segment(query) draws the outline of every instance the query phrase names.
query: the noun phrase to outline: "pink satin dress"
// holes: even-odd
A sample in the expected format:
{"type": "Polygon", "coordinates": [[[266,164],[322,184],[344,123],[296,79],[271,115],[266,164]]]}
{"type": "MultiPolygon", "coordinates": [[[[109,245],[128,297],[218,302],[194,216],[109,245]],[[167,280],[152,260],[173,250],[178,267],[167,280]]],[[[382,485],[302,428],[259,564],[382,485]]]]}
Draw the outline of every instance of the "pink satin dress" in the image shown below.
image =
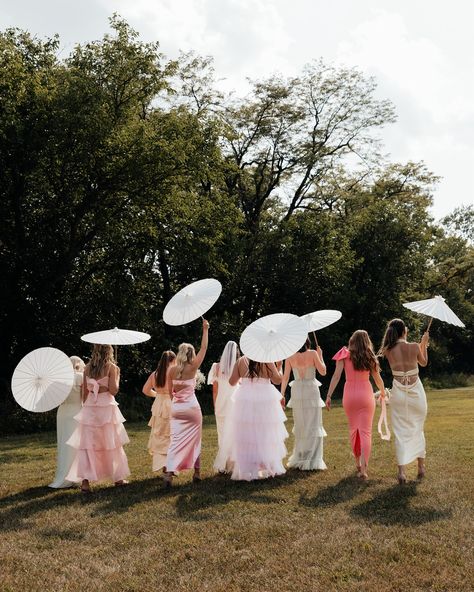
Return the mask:
{"type": "Polygon", "coordinates": [[[367,465],[371,454],[372,434],[372,424],[375,411],[375,402],[374,393],[370,381],[370,371],[358,371],[354,369],[351,359],[349,350],[344,346],[333,358],[333,360],[343,360],[346,379],[343,395],[343,407],[349,423],[351,445],[353,453],[356,458],[363,457],[367,465]]]}
{"type": "Polygon", "coordinates": [[[97,481],[109,479],[115,482],[125,479],[130,473],[127,458],[122,445],[128,443],[129,439],[123,425],[125,419],[121,413],[114,396],[109,392],[99,392],[100,386],[108,386],[108,375],[97,380],[86,376],[88,395],[82,409],[74,418],[78,424],[67,444],[77,450],[76,455],[66,479],[72,481],[80,481],[84,479],[91,481],[97,481]]]}
{"type": "Polygon", "coordinates": [[[171,438],[166,461],[166,471],[175,473],[187,469],[200,469],[200,461],[202,430],[202,415],[200,406],[195,394],[195,378],[183,380],[173,380],[173,396],[171,408],[171,420],[170,424],[171,438]],[[179,384],[183,386],[176,391],[175,386],[179,384]]]}

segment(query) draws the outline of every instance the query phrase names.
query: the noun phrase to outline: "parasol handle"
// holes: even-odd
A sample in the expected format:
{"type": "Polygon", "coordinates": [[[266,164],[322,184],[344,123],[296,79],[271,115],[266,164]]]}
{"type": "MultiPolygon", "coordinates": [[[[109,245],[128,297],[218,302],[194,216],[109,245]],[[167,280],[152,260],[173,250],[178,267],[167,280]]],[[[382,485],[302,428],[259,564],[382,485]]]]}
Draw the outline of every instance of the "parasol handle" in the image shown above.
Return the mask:
{"type": "Polygon", "coordinates": [[[312,332],[316,347],[320,346],[319,345],[317,340],[315,331],[312,332]]]}
{"type": "Polygon", "coordinates": [[[116,343],[114,346],[114,352],[115,362],[117,362],[118,358],[118,351],[116,343]]]}
{"type": "Polygon", "coordinates": [[[433,321],[433,317],[430,317],[430,320],[428,326],[426,330],[426,332],[429,332],[430,330],[431,325],[433,321]]]}

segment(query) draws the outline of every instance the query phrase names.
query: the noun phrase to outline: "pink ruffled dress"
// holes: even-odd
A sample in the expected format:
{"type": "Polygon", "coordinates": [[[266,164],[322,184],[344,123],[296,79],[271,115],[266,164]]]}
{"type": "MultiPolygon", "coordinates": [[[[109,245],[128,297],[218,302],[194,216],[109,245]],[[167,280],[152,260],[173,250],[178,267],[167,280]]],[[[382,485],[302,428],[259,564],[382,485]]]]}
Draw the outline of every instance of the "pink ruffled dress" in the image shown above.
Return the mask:
{"type": "Polygon", "coordinates": [[[130,441],[123,425],[125,419],[119,409],[114,396],[109,392],[99,392],[99,386],[108,386],[108,375],[97,380],[86,376],[88,395],[82,409],[75,417],[78,424],[74,432],[67,443],[78,451],[66,479],[72,481],[80,481],[84,479],[91,481],[97,481],[109,479],[115,482],[125,479],[130,473],[127,458],[122,446],[130,441]]]}
{"type": "Polygon", "coordinates": [[[261,377],[255,378],[244,377],[233,396],[233,402],[226,424],[225,440],[223,444],[228,465],[232,470],[231,479],[248,481],[266,478],[284,474],[283,460],[287,453],[285,443],[288,433],[285,427],[286,416],[280,404],[281,394],[271,383],[269,379],[261,377]]]}
{"type": "Polygon", "coordinates": [[[344,346],[335,355],[332,359],[337,361],[343,360],[346,379],[343,395],[343,407],[348,419],[352,451],[355,457],[363,457],[366,464],[368,463],[371,454],[372,432],[372,425],[375,409],[375,402],[374,393],[370,381],[370,371],[358,371],[354,369],[350,356],[349,350],[344,346]]]}
{"type": "Polygon", "coordinates": [[[202,415],[200,406],[195,394],[195,378],[183,380],[173,380],[173,397],[171,407],[171,420],[170,424],[171,438],[166,461],[166,468],[168,472],[176,473],[180,471],[193,468],[200,469],[201,442],[202,436],[202,415]],[[178,391],[174,388],[177,384],[183,385],[178,391]]]}

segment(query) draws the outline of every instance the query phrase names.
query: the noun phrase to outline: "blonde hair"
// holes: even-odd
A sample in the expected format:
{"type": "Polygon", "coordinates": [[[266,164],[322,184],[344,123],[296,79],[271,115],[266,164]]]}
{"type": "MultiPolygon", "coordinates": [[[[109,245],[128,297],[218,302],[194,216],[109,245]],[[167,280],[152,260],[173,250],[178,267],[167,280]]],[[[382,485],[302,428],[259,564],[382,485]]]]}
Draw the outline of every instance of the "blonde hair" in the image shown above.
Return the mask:
{"type": "Polygon", "coordinates": [[[113,347],[110,345],[98,344],[94,344],[92,354],[88,365],[88,373],[91,378],[102,378],[105,373],[105,369],[110,365],[115,364],[113,347]]]}
{"type": "Polygon", "coordinates": [[[176,369],[177,367],[176,376],[178,378],[180,378],[187,362],[189,365],[195,357],[195,350],[192,344],[186,343],[180,344],[176,358],[176,369]]]}
{"type": "Polygon", "coordinates": [[[83,372],[85,367],[85,363],[84,362],[80,357],[73,355],[74,356],[70,356],[70,359],[74,369],[77,372],[83,372]]]}

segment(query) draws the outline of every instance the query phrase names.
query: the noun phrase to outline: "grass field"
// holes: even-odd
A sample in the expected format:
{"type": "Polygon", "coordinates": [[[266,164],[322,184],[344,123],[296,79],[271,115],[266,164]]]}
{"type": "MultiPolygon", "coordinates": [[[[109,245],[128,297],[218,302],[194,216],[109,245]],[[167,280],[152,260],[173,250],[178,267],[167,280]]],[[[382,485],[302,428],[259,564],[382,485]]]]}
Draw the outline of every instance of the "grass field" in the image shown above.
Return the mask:
{"type": "MultiPolygon", "coordinates": [[[[84,497],[76,490],[56,491],[43,487],[53,479],[55,464],[55,433],[0,438],[0,590],[5,591],[190,591],[205,590],[233,592],[258,591],[474,591],[473,510],[474,388],[428,392],[429,414],[425,430],[427,441],[427,478],[418,484],[415,464],[409,470],[409,483],[402,488],[397,483],[393,444],[381,441],[375,433],[369,480],[366,484],[354,477],[345,417],[340,406],[323,415],[328,436],[324,444],[328,471],[307,473],[292,471],[281,477],[260,482],[240,483],[212,474],[211,467],[216,448],[216,433],[213,418],[206,418],[203,445],[203,482],[193,487],[190,473],[179,476],[171,492],[163,492],[161,479],[150,472],[151,461],[146,451],[148,428],[144,425],[126,425],[131,441],[126,449],[133,478],[128,488],[99,487],[92,496],[84,497]]],[[[287,424],[289,432],[292,426],[291,415],[287,424]]]]}

